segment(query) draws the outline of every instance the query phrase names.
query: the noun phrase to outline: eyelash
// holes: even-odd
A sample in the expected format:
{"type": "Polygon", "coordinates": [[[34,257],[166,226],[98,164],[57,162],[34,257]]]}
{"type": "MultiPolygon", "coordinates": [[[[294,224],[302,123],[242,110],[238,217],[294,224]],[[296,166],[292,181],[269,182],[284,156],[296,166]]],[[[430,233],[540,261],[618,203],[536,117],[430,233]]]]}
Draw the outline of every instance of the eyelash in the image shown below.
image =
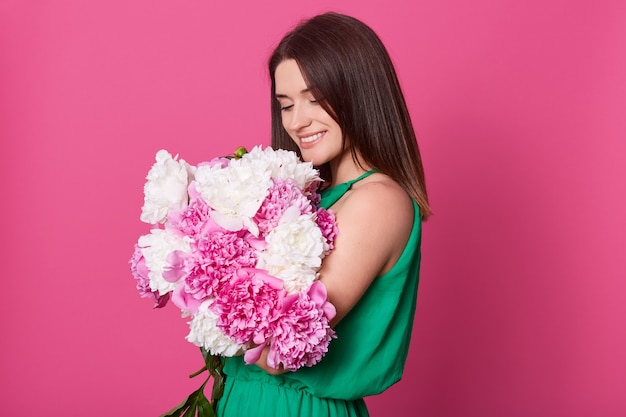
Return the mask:
{"type": "MultiPolygon", "coordinates": [[[[280,109],[282,111],[287,111],[292,109],[294,105],[292,103],[291,105],[281,106],[280,109]]],[[[310,103],[317,104],[318,102],[317,100],[313,99],[308,101],[310,101],[310,103]]]]}

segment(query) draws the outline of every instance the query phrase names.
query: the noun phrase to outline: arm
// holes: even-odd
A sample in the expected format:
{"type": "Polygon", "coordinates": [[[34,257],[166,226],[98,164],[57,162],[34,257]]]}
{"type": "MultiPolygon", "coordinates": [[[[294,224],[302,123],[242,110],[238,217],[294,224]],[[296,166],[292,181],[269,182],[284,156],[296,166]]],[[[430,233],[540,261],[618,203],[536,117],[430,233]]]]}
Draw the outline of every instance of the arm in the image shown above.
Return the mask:
{"type": "MultiPolygon", "coordinates": [[[[413,225],[413,204],[407,194],[395,183],[386,176],[379,181],[358,184],[333,206],[340,232],[335,242],[335,249],[324,259],[320,273],[320,279],[326,287],[329,301],[336,307],[337,314],[331,323],[333,327],[353,308],[376,277],[389,270],[394,265],[404,249],[413,225]]],[[[256,364],[270,374],[276,375],[286,372],[282,369],[276,370],[266,364],[268,349],[266,347],[256,364]]]]}
{"type": "Polygon", "coordinates": [[[332,208],[335,212],[340,233],[335,242],[335,249],[324,259],[320,273],[320,280],[325,284],[330,302],[334,304],[338,313],[331,324],[335,325],[353,308],[376,277],[388,271],[394,265],[404,249],[413,224],[413,206],[409,197],[400,186],[383,175],[381,180],[358,183],[332,208]]]}

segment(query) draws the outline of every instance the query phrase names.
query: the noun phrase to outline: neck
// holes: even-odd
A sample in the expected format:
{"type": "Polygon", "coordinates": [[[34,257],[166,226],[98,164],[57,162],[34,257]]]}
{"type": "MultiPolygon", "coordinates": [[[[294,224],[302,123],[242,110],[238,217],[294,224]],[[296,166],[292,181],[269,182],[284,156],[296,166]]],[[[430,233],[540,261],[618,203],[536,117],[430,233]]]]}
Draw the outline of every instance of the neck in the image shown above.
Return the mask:
{"type": "Polygon", "coordinates": [[[365,163],[359,155],[357,155],[360,163],[355,162],[349,149],[346,149],[340,157],[330,162],[330,169],[332,176],[332,186],[334,186],[349,181],[358,177],[373,168],[366,163],[365,163]]]}

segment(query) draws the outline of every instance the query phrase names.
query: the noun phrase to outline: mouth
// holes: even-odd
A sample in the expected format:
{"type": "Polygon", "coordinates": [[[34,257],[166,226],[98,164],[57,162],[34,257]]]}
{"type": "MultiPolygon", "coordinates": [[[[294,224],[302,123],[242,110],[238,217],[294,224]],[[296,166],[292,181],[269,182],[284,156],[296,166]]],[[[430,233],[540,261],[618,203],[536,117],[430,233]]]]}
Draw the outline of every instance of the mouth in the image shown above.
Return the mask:
{"type": "Polygon", "coordinates": [[[315,141],[319,139],[324,135],[325,131],[321,132],[318,132],[311,135],[299,137],[300,142],[303,143],[310,143],[315,141]]]}

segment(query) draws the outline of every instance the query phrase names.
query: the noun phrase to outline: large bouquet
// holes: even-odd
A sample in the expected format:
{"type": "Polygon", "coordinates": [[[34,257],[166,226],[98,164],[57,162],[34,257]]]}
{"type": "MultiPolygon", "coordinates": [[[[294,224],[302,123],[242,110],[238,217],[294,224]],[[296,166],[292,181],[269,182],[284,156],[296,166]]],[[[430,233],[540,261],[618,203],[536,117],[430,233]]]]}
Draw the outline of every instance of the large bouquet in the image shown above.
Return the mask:
{"type": "MultiPolygon", "coordinates": [[[[162,149],[156,155],[156,162],[149,171],[144,189],[145,198],[140,219],[154,226],[149,233],[140,237],[130,262],[140,296],[154,298],[156,308],[164,307],[170,299],[191,321],[187,340],[201,348],[207,368],[214,379],[213,401],[221,396],[223,357],[243,354],[246,364],[258,362],[263,349],[268,348],[267,363],[270,367],[291,370],[314,365],[324,356],[335,333],[328,324],[335,314],[335,307],[327,300],[325,286],[317,280],[322,259],[332,250],[337,231],[333,213],[319,207],[319,173],[308,163],[301,162],[294,152],[255,147],[248,153],[240,147],[233,157],[222,157],[193,166],[162,149]]],[[[211,415],[215,406],[207,401],[203,393],[204,385],[167,416],[193,415],[195,409],[201,415],[211,415]]]]}

